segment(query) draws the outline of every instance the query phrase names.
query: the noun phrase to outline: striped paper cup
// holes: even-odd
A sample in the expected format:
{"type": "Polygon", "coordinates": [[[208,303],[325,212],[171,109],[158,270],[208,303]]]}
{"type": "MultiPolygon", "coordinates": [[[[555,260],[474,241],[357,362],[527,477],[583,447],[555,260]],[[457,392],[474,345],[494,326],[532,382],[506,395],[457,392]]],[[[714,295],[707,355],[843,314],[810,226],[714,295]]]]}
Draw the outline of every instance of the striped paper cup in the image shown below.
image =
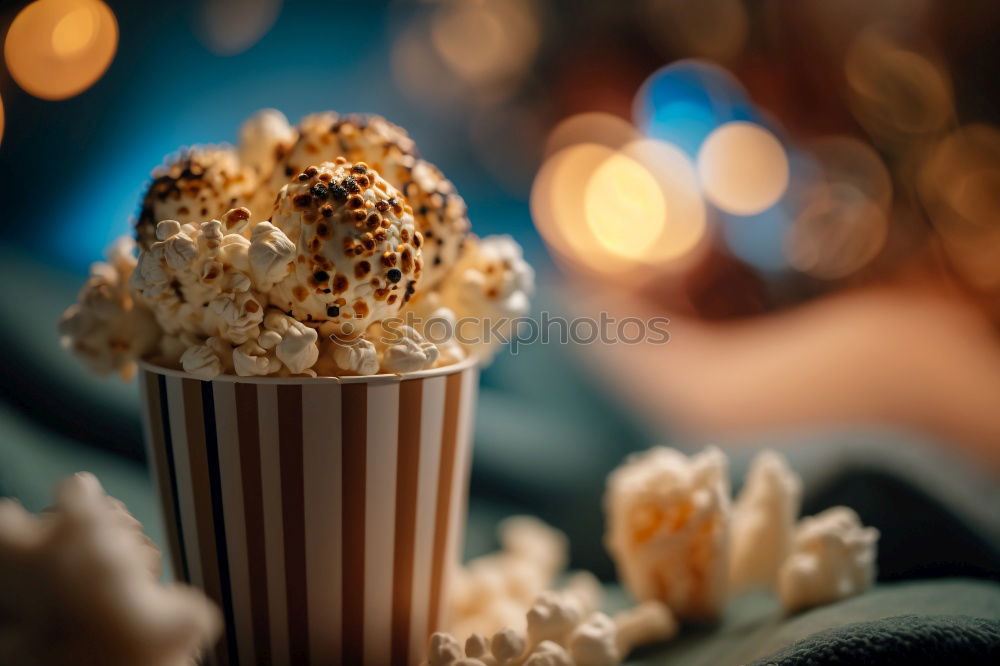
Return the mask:
{"type": "Polygon", "coordinates": [[[221,607],[227,631],[207,659],[216,664],[303,664],[398,665],[418,663],[430,633],[444,626],[449,572],[458,562],[466,511],[472,428],[478,380],[477,364],[472,359],[452,366],[402,375],[334,378],[251,378],[224,376],[208,381],[146,363],[140,364],[147,440],[161,500],[176,577],[204,590],[221,607]]]}

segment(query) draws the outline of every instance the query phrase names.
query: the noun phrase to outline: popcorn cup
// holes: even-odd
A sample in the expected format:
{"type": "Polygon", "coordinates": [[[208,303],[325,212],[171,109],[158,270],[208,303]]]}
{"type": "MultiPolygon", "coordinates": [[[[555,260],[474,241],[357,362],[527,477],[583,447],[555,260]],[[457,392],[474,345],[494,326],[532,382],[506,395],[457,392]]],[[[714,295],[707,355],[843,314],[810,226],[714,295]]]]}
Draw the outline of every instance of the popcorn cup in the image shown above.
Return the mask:
{"type": "Polygon", "coordinates": [[[206,659],[215,664],[418,664],[430,633],[445,626],[447,583],[458,563],[466,512],[473,418],[478,380],[477,364],[471,359],[445,367],[401,375],[331,378],[273,378],[222,376],[208,382],[145,362],[140,364],[148,452],[165,516],[170,553],[176,577],[204,590],[220,606],[226,621],[226,632],[206,659]]]}

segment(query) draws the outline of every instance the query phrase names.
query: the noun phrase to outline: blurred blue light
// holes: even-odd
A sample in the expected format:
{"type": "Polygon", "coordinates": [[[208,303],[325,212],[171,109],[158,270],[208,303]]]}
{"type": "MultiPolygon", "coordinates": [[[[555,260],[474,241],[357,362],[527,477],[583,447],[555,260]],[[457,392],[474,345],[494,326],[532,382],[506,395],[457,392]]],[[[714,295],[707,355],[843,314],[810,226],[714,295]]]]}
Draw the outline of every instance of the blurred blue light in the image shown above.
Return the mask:
{"type": "Polygon", "coordinates": [[[784,240],[793,221],[786,208],[780,203],[756,215],[748,216],[737,216],[722,214],[720,227],[724,238],[730,250],[734,255],[763,272],[781,272],[789,267],[784,249],[784,240]]]}
{"type": "Polygon", "coordinates": [[[701,144],[713,129],[724,123],[736,120],[757,121],[758,115],[739,82],[725,69],[704,61],[694,60],[681,60],[657,70],[643,83],[635,98],[633,112],[637,127],[652,138],[673,143],[693,157],[701,144]]]}

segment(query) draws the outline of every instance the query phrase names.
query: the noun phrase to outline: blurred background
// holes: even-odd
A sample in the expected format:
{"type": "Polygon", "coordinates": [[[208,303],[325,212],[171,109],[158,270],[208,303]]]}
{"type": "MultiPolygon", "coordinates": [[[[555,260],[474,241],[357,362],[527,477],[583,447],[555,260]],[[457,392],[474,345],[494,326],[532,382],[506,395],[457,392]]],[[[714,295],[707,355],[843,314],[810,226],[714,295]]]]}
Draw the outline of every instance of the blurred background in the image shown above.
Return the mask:
{"type": "Polygon", "coordinates": [[[59,346],[55,323],[110,240],[128,231],[151,170],[180,146],[234,140],[241,121],[259,107],[277,107],[293,121],[312,111],[374,112],[404,126],[465,197],[477,234],[512,233],[538,271],[536,308],[565,316],[670,317],[670,342],[664,345],[533,345],[500,357],[482,376],[467,553],[493,548],[493,525],[506,514],[532,512],[570,533],[574,565],[614,576],[601,544],[603,478],[629,453],[663,442],[694,451],[713,441],[732,453],[735,485],[753,452],[764,446],[783,449],[806,480],[806,513],[843,501],[884,532],[879,567],[883,579],[963,574],[996,577],[1000,560],[1000,335],[1000,4],[991,1],[897,0],[722,0],[378,2],[226,1],[154,3],[41,0],[3,4],[4,61],[0,76],[0,177],[5,213],[0,240],[0,290],[0,491],[41,509],[58,477],[89,468],[159,536],[159,520],[145,474],[137,391],[133,384],[93,378],[59,346]]]}

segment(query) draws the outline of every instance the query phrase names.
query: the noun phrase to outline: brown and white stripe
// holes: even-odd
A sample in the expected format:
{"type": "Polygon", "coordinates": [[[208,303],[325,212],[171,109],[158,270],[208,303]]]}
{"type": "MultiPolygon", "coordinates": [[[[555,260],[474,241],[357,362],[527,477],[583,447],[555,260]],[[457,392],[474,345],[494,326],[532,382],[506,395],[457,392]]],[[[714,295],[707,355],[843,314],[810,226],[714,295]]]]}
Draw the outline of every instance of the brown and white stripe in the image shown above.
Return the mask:
{"type": "Polygon", "coordinates": [[[226,633],[208,657],[215,664],[371,664],[401,666],[420,662],[428,635],[445,624],[447,583],[458,560],[466,505],[478,371],[472,361],[445,368],[396,377],[290,379],[220,377],[210,383],[144,363],[141,374],[149,451],[166,520],[169,549],[177,578],[200,587],[217,602],[226,619],[226,633]]]}

